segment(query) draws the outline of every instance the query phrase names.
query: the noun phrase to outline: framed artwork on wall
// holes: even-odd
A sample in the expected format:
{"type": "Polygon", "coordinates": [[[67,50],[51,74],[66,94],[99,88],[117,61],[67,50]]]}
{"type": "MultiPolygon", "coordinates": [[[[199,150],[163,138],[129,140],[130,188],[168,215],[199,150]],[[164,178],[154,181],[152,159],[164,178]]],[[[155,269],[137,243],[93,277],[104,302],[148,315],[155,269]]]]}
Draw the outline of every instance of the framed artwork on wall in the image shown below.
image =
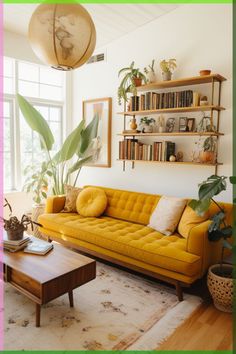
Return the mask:
{"type": "Polygon", "coordinates": [[[99,143],[101,147],[98,158],[96,162],[87,166],[104,167],[108,168],[111,167],[111,125],[112,103],[112,97],[108,97],[104,98],[100,98],[88,100],[83,101],[83,117],[87,126],[90,122],[97,113],[99,118],[98,133],[98,137],[99,143]]]}

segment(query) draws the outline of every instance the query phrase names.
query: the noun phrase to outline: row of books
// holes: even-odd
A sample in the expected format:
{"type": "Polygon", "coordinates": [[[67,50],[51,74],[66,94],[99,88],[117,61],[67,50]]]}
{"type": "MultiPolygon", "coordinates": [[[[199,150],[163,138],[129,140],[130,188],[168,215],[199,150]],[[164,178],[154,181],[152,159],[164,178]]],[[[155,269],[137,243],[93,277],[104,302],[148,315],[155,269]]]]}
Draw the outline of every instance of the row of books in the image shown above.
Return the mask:
{"type": "Polygon", "coordinates": [[[186,91],[174,92],[158,93],[152,92],[148,92],[139,96],[132,96],[130,103],[130,110],[133,111],[146,110],[163,109],[168,108],[191,107],[194,102],[194,92],[191,90],[184,90],[186,91]]]}
{"type": "Polygon", "coordinates": [[[145,144],[137,140],[139,139],[127,139],[119,142],[119,159],[126,160],[136,160],[159,161],[169,161],[170,156],[175,154],[175,143],[170,141],[165,141],[155,142],[152,144],[145,144]]]}

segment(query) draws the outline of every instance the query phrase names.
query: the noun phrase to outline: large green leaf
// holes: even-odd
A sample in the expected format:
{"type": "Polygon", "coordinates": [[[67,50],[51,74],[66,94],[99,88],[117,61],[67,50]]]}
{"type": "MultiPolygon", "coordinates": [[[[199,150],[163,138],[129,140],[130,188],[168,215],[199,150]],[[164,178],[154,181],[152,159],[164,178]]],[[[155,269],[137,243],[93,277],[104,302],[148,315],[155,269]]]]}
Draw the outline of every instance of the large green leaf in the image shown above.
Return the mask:
{"type": "Polygon", "coordinates": [[[191,200],[188,205],[200,216],[203,216],[205,213],[209,208],[211,201],[210,199],[205,199],[203,200],[191,200]]]}
{"type": "Polygon", "coordinates": [[[82,120],[76,129],[73,130],[71,134],[67,137],[60,151],[55,155],[53,160],[59,163],[67,161],[73,157],[74,155],[78,150],[79,145],[81,136],[82,128],[83,130],[85,122],[86,121],[82,120]]]}
{"type": "Polygon", "coordinates": [[[228,178],[231,180],[229,181],[233,184],[236,184],[236,176],[232,176],[228,178]]]}
{"type": "Polygon", "coordinates": [[[224,190],[226,190],[226,177],[224,176],[220,176],[212,175],[205,181],[200,185],[199,192],[199,198],[200,200],[209,199],[213,198],[216,194],[217,195],[224,190]]]}
{"type": "Polygon", "coordinates": [[[90,156],[86,157],[77,161],[72,167],[68,169],[68,175],[69,175],[75,172],[79,169],[86,163],[92,160],[93,156],[90,156]]]}
{"type": "Polygon", "coordinates": [[[43,149],[51,150],[54,143],[54,138],[47,122],[42,116],[24,97],[19,94],[17,94],[18,103],[21,111],[26,121],[32,130],[38,133],[40,138],[41,146],[42,150],[43,149]]]}
{"type": "Polygon", "coordinates": [[[97,114],[96,114],[92,121],[88,124],[88,125],[81,133],[81,142],[79,148],[78,155],[80,156],[84,154],[88,147],[89,147],[92,140],[93,139],[97,137],[98,127],[99,122],[99,118],[97,114]]]}

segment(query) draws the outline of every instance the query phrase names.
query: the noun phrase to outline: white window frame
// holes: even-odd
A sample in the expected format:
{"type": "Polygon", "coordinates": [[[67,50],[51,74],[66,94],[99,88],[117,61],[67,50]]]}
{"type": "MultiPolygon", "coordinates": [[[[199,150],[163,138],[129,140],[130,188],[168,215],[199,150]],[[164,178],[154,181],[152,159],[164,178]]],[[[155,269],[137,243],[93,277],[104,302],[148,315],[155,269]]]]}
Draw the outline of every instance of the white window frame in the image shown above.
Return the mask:
{"type": "MultiPolygon", "coordinates": [[[[12,162],[12,176],[11,180],[12,184],[12,188],[9,190],[4,190],[6,193],[13,192],[22,190],[22,185],[21,156],[20,131],[20,118],[19,114],[20,112],[19,107],[17,101],[16,94],[18,91],[18,63],[23,62],[40,66],[40,64],[36,63],[29,62],[8,57],[14,60],[14,64],[15,74],[13,78],[14,82],[15,92],[14,94],[3,94],[3,100],[11,102],[12,112],[13,115],[11,125],[12,130],[11,135],[11,144],[13,145],[12,162]]],[[[63,96],[63,100],[49,100],[41,98],[23,96],[32,104],[52,107],[61,107],[61,121],[60,119],[61,127],[61,142],[65,138],[71,125],[71,110],[66,102],[67,102],[67,98],[71,97],[72,86],[71,73],[67,73],[65,76],[65,80],[63,84],[64,89],[63,96]]]]}

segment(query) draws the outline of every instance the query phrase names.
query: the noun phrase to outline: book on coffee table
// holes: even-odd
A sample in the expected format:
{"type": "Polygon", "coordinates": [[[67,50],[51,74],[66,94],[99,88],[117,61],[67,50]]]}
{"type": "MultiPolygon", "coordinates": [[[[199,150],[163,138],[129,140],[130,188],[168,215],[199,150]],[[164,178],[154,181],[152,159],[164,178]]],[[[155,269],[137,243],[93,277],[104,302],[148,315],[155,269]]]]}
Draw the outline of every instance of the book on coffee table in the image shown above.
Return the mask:
{"type": "Polygon", "coordinates": [[[29,253],[40,255],[44,255],[50,251],[52,248],[53,250],[53,244],[45,241],[39,240],[35,240],[35,237],[33,241],[34,242],[29,243],[24,249],[24,252],[29,253]]]}
{"type": "Polygon", "coordinates": [[[5,231],[3,234],[3,246],[5,250],[12,252],[16,252],[24,248],[30,241],[30,237],[26,235],[24,235],[23,239],[19,240],[9,240],[5,231]]]}

